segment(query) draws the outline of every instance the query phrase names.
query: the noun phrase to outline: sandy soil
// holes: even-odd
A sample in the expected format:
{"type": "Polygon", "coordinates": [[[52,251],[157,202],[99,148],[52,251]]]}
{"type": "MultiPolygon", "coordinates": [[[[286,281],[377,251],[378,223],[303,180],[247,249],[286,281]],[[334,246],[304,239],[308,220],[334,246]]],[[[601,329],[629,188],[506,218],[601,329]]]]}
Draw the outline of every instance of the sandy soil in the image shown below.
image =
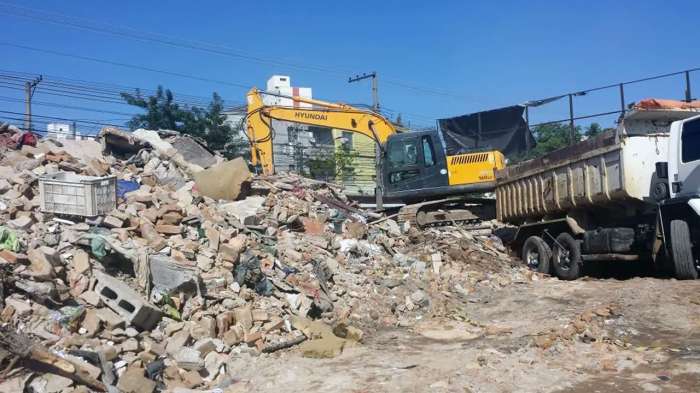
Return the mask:
{"type": "Polygon", "coordinates": [[[700,390],[700,282],[645,277],[622,280],[585,278],[572,283],[550,278],[516,284],[498,290],[490,289],[453,299],[450,303],[452,313],[449,319],[418,321],[414,327],[383,330],[368,334],[363,344],[345,349],[342,355],[332,359],[307,359],[295,350],[259,356],[243,354],[229,365],[234,377],[241,380],[237,387],[262,392],[507,392],[689,392],[700,390]]]}

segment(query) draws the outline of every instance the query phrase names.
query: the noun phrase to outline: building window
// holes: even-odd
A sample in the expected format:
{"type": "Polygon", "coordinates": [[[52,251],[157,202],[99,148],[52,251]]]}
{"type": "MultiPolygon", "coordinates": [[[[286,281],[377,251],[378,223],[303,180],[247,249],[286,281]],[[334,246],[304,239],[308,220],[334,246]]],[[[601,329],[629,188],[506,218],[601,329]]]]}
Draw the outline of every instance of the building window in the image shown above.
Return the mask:
{"type": "Polygon", "coordinates": [[[346,149],[351,149],[352,147],[353,137],[353,133],[351,132],[347,132],[343,131],[342,134],[342,138],[341,143],[343,148],[346,149]]]}
{"type": "Polygon", "coordinates": [[[293,144],[297,144],[299,141],[299,128],[295,126],[291,126],[287,128],[288,138],[288,143],[293,144]]]}

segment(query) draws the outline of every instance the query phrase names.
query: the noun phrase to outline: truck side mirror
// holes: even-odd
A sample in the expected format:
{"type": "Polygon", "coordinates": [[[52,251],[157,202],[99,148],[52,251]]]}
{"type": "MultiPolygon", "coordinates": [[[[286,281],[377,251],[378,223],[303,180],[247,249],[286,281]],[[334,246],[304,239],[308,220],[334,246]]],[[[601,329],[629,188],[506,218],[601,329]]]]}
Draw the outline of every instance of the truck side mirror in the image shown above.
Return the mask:
{"type": "Polygon", "coordinates": [[[666,162],[658,162],[655,164],[656,168],[656,174],[657,178],[662,179],[667,179],[668,177],[668,163],[666,162]]]}

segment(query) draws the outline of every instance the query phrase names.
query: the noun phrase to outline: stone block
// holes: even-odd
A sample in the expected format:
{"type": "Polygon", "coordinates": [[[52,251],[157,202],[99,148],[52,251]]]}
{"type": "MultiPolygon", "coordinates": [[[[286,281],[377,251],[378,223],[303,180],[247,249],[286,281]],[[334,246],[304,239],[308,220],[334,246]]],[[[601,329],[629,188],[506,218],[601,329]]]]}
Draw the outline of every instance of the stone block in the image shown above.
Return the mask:
{"type": "Polygon", "coordinates": [[[13,220],[11,220],[7,222],[7,226],[11,229],[18,230],[28,230],[31,226],[33,222],[32,218],[28,216],[21,216],[13,220]]]}
{"type": "Polygon", "coordinates": [[[155,228],[158,233],[170,235],[174,235],[179,234],[182,232],[182,228],[178,225],[159,224],[155,226],[155,228]]]}
{"type": "Polygon", "coordinates": [[[239,307],[234,310],[234,315],[235,323],[241,325],[244,329],[248,330],[252,328],[253,324],[253,316],[250,307],[239,307]]]}
{"type": "Polygon", "coordinates": [[[124,224],[123,220],[120,219],[112,215],[109,215],[105,217],[103,221],[103,225],[109,228],[121,228],[124,224]]]}
{"type": "Polygon", "coordinates": [[[97,281],[95,290],[100,296],[103,302],[108,306],[115,311],[130,324],[136,327],[146,330],[151,330],[160,320],[162,316],[161,312],[157,308],[146,301],[136,292],[127,285],[112,277],[98,271],[96,275],[97,281]]]}

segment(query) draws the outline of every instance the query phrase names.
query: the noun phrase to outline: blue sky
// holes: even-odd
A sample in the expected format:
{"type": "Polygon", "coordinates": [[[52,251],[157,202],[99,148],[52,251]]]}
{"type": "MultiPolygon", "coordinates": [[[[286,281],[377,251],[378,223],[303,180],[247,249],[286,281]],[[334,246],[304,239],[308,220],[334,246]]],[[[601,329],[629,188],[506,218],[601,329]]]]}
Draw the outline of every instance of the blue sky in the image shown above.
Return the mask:
{"type": "MultiPolygon", "coordinates": [[[[143,1],[27,0],[19,1],[0,1],[0,16],[4,33],[0,41],[137,65],[262,88],[270,74],[290,74],[294,85],[313,87],[315,97],[327,100],[369,104],[371,100],[369,81],[348,85],[347,76],[377,70],[381,105],[394,113],[401,113],[415,125],[431,125],[437,117],[453,116],[628,80],[700,66],[698,17],[700,1],[506,1],[494,2],[356,1],[351,3],[320,1],[187,1],[147,2],[143,1]],[[204,42],[227,47],[229,51],[267,60],[261,61],[224,56],[108,35],[10,15],[7,4],[75,17],[97,25],[127,27],[142,32],[158,33],[173,39],[204,42]]],[[[2,45],[2,69],[153,89],[160,83],[176,93],[207,97],[216,90],[231,104],[242,103],[245,95],[245,88],[194,80],[63,57],[2,45]]],[[[683,78],[676,77],[628,87],[627,101],[650,96],[683,98],[683,78]]],[[[576,98],[576,115],[617,109],[619,100],[614,90],[576,98]]],[[[36,106],[34,114],[103,121],[123,119],[120,115],[36,106]]],[[[43,94],[40,85],[34,100],[120,112],[134,111],[122,105],[71,99],[43,94]]],[[[533,111],[533,121],[565,118],[569,110],[564,101],[533,111]]],[[[0,107],[7,111],[23,111],[21,103],[0,101],[0,107]]],[[[23,98],[20,90],[0,88],[0,97],[23,98]]],[[[700,72],[694,72],[694,96],[700,96],[700,72]]]]}

